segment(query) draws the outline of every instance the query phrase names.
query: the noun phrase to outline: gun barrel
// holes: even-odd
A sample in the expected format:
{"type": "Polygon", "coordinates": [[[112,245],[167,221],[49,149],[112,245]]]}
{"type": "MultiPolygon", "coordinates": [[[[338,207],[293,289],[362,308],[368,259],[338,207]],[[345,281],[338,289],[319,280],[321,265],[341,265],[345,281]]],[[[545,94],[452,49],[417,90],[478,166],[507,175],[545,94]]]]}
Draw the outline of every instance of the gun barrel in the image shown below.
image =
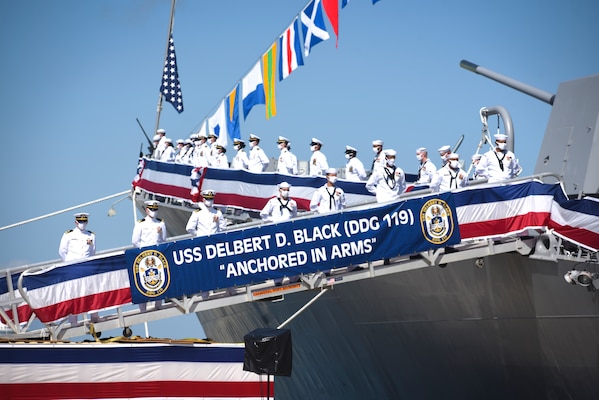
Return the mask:
{"type": "Polygon", "coordinates": [[[539,89],[521,82],[492,71],[466,60],[461,60],[459,65],[463,68],[472,72],[479,74],[496,81],[509,87],[531,96],[549,104],[552,106],[556,95],[539,89]]]}

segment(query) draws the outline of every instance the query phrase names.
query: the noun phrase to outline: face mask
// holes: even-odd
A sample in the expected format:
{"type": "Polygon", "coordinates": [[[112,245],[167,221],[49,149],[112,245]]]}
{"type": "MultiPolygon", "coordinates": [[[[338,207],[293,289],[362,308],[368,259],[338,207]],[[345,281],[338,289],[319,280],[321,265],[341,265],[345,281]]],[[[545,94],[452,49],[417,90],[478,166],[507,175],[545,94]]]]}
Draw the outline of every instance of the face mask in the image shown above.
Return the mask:
{"type": "Polygon", "coordinates": [[[254,148],[252,147],[256,146],[256,142],[250,142],[250,148],[254,148]]]}
{"type": "Polygon", "coordinates": [[[345,158],[349,160],[351,158],[350,154],[345,154],[345,158]]]}
{"type": "Polygon", "coordinates": [[[330,176],[328,177],[327,178],[328,182],[330,182],[332,184],[336,183],[337,179],[337,177],[335,176],[330,176]]]}
{"type": "Polygon", "coordinates": [[[455,169],[459,168],[460,165],[458,160],[451,160],[449,163],[451,168],[455,169]]]}
{"type": "Polygon", "coordinates": [[[289,191],[285,190],[280,190],[281,197],[285,199],[287,199],[289,196],[289,191]]]}
{"type": "Polygon", "coordinates": [[[387,164],[387,165],[392,166],[395,164],[395,159],[388,159],[386,160],[387,164]]]}
{"type": "Polygon", "coordinates": [[[234,150],[238,151],[240,148],[240,146],[238,145],[234,145],[234,150]]]}
{"type": "Polygon", "coordinates": [[[157,215],[157,211],[153,210],[148,210],[148,214],[151,218],[155,218],[157,215]]]}
{"type": "Polygon", "coordinates": [[[206,206],[208,207],[212,207],[213,203],[213,200],[206,199],[205,202],[204,200],[206,206]]]}
{"type": "Polygon", "coordinates": [[[378,154],[379,152],[378,147],[373,147],[372,149],[375,154],[378,154]]]}
{"type": "Polygon", "coordinates": [[[420,155],[416,155],[416,159],[419,161],[423,160],[422,159],[422,156],[420,155]]]}
{"type": "Polygon", "coordinates": [[[85,230],[85,229],[87,225],[87,223],[83,222],[76,222],[76,224],[77,228],[81,230],[81,231],[85,230]]]}
{"type": "Polygon", "coordinates": [[[310,147],[311,151],[313,152],[317,150],[317,145],[314,145],[310,147]]]}
{"type": "Polygon", "coordinates": [[[278,147],[281,151],[284,147],[284,144],[283,143],[280,143],[279,142],[278,147]]]}
{"type": "Polygon", "coordinates": [[[496,143],[496,147],[500,149],[500,150],[504,150],[506,149],[507,143],[496,143]]]}

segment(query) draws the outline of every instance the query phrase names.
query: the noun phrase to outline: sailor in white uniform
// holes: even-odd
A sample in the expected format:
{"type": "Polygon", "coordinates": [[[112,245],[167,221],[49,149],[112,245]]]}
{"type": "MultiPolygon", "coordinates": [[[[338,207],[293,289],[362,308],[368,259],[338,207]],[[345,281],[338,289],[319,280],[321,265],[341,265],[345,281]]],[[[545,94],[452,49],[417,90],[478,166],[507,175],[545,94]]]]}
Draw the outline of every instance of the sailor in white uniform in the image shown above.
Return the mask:
{"type": "Polygon", "coordinates": [[[437,171],[437,169],[433,162],[428,158],[428,153],[426,148],[422,147],[416,150],[416,157],[419,162],[418,177],[415,183],[423,185],[430,184],[434,175],[437,171]]]}
{"type": "Polygon", "coordinates": [[[196,237],[209,235],[224,231],[226,227],[226,221],[221,211],[214,207],[214,200],[216,193],[212,190],[203,190],[201,194],[203,198],[203,202],[197,204],[198,208],[192,213],[186,225],[186,231],[196,237]]]}
{"type": "Polygon", "coordinates": [[[507,135],[499,133],[494,135],[495,139],[495,148],[483,154],[476,168],[475,174],[488,178],[489,182],[495,182],[514,178],[518,176],[522,170],[517,159],[513,152],[507,150],[507,135]]]}
{"type": "Polygon", "coordinates": [[[59,255],[63,261],[69,261],[83,259],[95,255],[96,248],[95,235],[94,233],[86,229],[89,215],[88,213],[75,213],[75,229],[67,230],[62,236],[59,247],[59,255]]]}
{"type": "Polygon", "coordinates": [[[431,183],[431,188],[435,191],[444,191],[461,188],[468,186],[468,175],[461,167],[459,159],[459,154],[455,153],[450,153],[447,158],[448,160],[447,164],[438,170],[431,183]]]}
{"type": "Polygon", "coordinates": [[[259,147],[260,138],[254,134],[250,134],[250,140],[249,138],[250,145],[249,164],[248,169],[252,172],[264,172],[267,168],[269,164],[269,159],[266,155],[263,149],[259,147]]]}
{"type": "Polygon", "coordinates": [[[375,155],[371,166],[370,175],[372,175],[377,168],[385,166],[385,154],[383,148],[384,142],[381,140],[373,140],[372,143],[372,149],[375,155]]]}
{"type": "Polygon", "coordinates": [[[346,207],[346,198],[343,189],[335,185],[337,178],[337,170],[334,168],[328,168],[326,171],[326,176],[327,182],[315,191],[310,203],[310,211],[316,211],[320,214],[341,210],[346,207]]]}
{"type": "Polygon", "coordinates": [[[174,162],[175,160],[176,152],[174,147],[173,146],[172,139],[170,138],[165,138],[165,147],[161,154],[160,161],[167,162],[174,162]]]}
{"type": "Polygon", "coordinates": [[[320,176],[324,175],[326,170],[329,168],[327,160],[325,155],[321,152],[322,142],[316,138],[312,138],[310,145],[310,148],[312,152],[312,155],[309,162],[309,175],[314,176],[320,176]]]}
{"type": "Polygon", "coordinates": [[[282,182],[278,185],[279,191],[278,195],[270,199],[261,211],[260,215],[263,221],[276,222],[286,221],[297,216],[297,202],[289,197],[291,185],[286,182],[282,182]]]}
{"type": "Polygon", "coordinates": [[[234,141],[234,148],[237,152],[231,163],[231,169],[248,169],[249,159],[247,154],[245,151],[245,143],[242,139],[236,138],[234,141]]]}
{"type": "Polygon", "coordinates": [[[159,129],[155,132],[158,137],[158,144],[156,147],[157,152],[156,155],[157,155],[156,159],[161,159],[162,154],[167,146],[166,141],[166,133],[164,129],[159,129]]]}
{"type": "Polygon", "coordinates": [[[211,167],[218,168],[229,168],[228,157],[227,159],[226,152],[227,148],[219,144],[215,145],[216,151],[214,155],[210,164],[211,167]]]}
{"type": "Polygon", "coordinates": [[[442,166],[446,165],[448,158],[447,159],[448,156],[452,151],[450,146],[448,145],[444,145],[438,149],[439,155],[442,161],[442,166]]]}
{"type": "Polygon", "coordinates": [[[193,146],[192,153],[188,156],[190,160],[192,165],[199,168],[207,167],[209,165],[210,151],[211,151],[210,146],[206,143],[207,137],[202,134],[198,134],[193,146]]]}
{"type": "Polygon", "coordinates": [[[217,152],[217,148],[216,146],[218,145],[217,141],[219,136],[215,133],[210,133],[208,136],[208,141],[207,145],[209,146],[210,150],[209,154],[207,155],[208,161],[208,166],[212,166],[215,156],[216,158],[217,152]]]}
{"type": "Polygon", "coordinates": [[[166,241],[166,228],[165,223],[161,219],[157,218],[158,212],[158,202],[153,200],[145,201],[146,209],[146,217],[140,220],[135,224],[132,235],[132,244],[139,248],[159,244],[166,241]]]}
{"type": "Polygon", "coordinates": [[[350,146],[346,145],[345,156],[347,160],[345,169],[346,173],[346,179],[352,181],[365,181],[367,177],[365,169],[363,164],[357,157],[357,150],[350,146]]]}
{"type": "Polygon", "coordinates": [[[376,195],[377,202],[385,202],[398,199],[399,195],[406,189],[405,178],[405,174],[403,170],[395,165],[396,151],[391,149],[384,150],[386,163],[384,167],[380,168],[376,168],[370,177],[365,186],[368,191],[376,195]]]}
{"type": "Polygon", "coordinates": [[[285,137],[279,135],[277,142],[280,153],[278,160],[277,167],[277,172],[284,174],[293,174],[294,170],[294,159],[292,154],[288,148],[289,140],[285,137]]]}

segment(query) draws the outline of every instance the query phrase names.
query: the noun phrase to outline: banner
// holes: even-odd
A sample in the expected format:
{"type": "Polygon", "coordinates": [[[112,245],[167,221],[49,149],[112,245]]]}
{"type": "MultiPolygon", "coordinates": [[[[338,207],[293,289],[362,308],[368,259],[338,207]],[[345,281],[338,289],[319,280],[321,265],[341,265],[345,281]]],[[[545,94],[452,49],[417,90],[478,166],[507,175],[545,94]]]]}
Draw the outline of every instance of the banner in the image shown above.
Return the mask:
{"type": "Polygon", "coordinates": [[[354,211],[329,214],[280,223],[185,240],[139,249],[126,250],[125,256],[129,273],[132,301],[136,303],[195,294],[221,288],[226,288],[332,269],[391,257],[419,252],[461,243],[453,199],[449,192],[438,196],[387,204],[354,211]]]}

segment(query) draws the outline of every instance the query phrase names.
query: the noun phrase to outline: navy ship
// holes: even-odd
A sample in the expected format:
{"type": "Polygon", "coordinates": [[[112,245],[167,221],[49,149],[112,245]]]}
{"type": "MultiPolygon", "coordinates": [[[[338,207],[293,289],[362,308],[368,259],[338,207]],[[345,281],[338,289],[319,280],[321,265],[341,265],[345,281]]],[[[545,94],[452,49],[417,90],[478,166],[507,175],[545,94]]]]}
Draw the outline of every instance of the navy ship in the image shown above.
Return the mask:
{"type": "MultiPolygon", "coordinates": [[[[277,399],[360,399],[365,398],[398,399],[434,398],[489,399],[596,399],[599,370],[599,299],[595,284],[599,268],[596,251],[588,253],[566,243],[557,244],[551,235],[536,242],[534,251],[524,256],[516,252],[493,254],[492,246],[514,239],[506,237],[490,241],[487,255],[456,257],[455,261],[411,269],[404,272],[338,285],[313,301],[317,293],[307,292],[286,295],[283,302],[251,302],[200,312],[198,316],[208,337],[224,341],[238,341],[255,328],[284,326],[293,332],[293,376],[276,378],[277,399]],[[570,271],[585,272],[588,279],[576,282],[563,278],[570,271]],[[298,310],[303,311],[289,322],[288,318],[298,310]]],[[[555,173],[570,198],[599,197],[599,75],[561,83],[556,94],[545,92],[463,60],[460,66],[523,92],[551,105],[552,109],[534,171],[535,175],[555,173]]],[[[393,259],[392,263],[409,265],[415,261],[413,256],[393,259]]],[[[506,117],[504,107],[492,107],[488,111],[506,117]]]]}

